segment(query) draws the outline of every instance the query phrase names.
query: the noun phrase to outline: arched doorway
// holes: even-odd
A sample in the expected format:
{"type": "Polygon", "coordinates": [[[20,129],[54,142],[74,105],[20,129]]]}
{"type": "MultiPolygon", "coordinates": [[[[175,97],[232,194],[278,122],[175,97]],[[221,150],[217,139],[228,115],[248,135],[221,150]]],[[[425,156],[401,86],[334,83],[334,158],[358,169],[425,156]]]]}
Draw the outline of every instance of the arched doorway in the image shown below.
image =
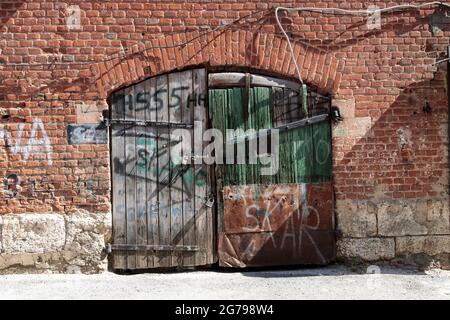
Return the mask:
{"type": "Polygon", "coordinates": [[[111,131],[113,226],[113,265],[115,269],[141,269],[211,265],[218,261],[221,266],[237,267],[310,263],[326,263],[334,258],[334,228],[332,218],[331,157],[331,136],[328,116],[331,99],[312,91],[308,92],[308,110],[304,107],[299,85],[294,82],[248,73],[207,73],[206,69],[195,69],[154,77],[114,93],[111,97],[111,131]],[[267,168],[273,170],[268,174],[262,173],[267,168]]]}

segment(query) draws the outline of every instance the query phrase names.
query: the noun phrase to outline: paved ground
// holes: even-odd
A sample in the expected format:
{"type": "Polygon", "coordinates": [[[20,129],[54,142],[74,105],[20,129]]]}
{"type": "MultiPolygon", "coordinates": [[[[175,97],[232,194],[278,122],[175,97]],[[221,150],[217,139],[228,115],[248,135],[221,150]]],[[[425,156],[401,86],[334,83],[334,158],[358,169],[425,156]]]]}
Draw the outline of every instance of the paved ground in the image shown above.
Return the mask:
{"type": "Polygon", "coordinates": [[[425,273],[413,270],[384,267],[369,269],[368,275],[365,269],[351,270],[342,266],[331,266],[324,268],[242,272],[229,272],[203,271],[163,274],[120,275],[109,273],[98,275],[6,275],[0,276],[0,299],[199,299],[446,299],[450,299],[450,271],[432,270],[425,273]],[[373,271],[381,270],[381,274],[371,274],[373,271]]]}

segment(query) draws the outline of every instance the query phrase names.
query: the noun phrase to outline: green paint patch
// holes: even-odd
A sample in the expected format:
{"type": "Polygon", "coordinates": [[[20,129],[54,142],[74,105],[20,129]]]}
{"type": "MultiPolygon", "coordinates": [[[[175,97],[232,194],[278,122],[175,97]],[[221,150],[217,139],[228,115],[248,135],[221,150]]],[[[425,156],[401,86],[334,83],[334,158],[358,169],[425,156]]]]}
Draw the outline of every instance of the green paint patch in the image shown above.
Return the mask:
{"type": "MultiPolygon", "coordinates": [[[[277,174],[272,176],[262,176],[260,164],[244,164],[222,165],[218,166],[218,178],[222,180],[224,186],[235,185],[286,183],[326,182],[331,180],[332,172],[331,131],[329,121],[321,122],[280,132],[278,160],[279,164],[279,170],[277,174]]],[[[248,106],[243,108],[245,92],[243,88],[221,89],[210,90],[209,97],[209,110],[212,121],[213,127],[224,132],[228,129],[241,129],[245,130],[252,129],[258,130],[272,128],[274,123],[273,115],[278,113],[273,109],[279,107],[273,105],[273,100],[274,89],[265,87],[255,87],[250,90],[248,106]]],[[[248,141],[245,149],[248,150],[248,141]]]]}

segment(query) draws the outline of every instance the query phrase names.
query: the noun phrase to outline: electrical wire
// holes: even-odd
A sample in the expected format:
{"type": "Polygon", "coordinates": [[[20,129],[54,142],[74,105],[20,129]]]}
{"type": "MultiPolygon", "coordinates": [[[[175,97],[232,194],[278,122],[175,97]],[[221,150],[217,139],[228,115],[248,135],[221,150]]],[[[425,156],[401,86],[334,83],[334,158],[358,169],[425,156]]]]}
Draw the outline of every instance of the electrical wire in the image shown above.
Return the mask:
{"type": "MultiPolygon", "coordinates": [[[[405,5],[398,5],[386,8],[375,10],[351,10],[336,8],[325,8],[303,7],[296,8],[284,7],[275,7],[275,17],[278,25],[284,37],[286,38],[289,48],[299,80],[303,85],[303,80],[301,76],[300,69],[296,60],[294,57],[294,51],[290,40],[279,19],[278,12],[281,10],[289,12],[298,11],[313,12],[333,14],[371,15],[372,15],[378,12],[382,13],[390,11],[408,9],[419,9],[424,7],[436,5],[450,7],[450,5],[442,2],[435,1],[418,5],[409,4],[405,5]]],[[[7,67],[17,67],[24,66],[28,67],[41,66],[51,66],[62,65],[66,66],[75,65],[90,65],[103,62],[109,62],[115,59],[126,57],[127,53],[122,50],[121,51],[113,54],[109,57],[97,60],[74,62],[62,62],[56,61],[44,63],[8,63],[0,64],[0,66],[7,67]]],[[[183,42],[172,45],[160,46],[153,46],[131,54],[134,55],[155,49],[167,49],[185,46],[194,41],[202,37],[220,30],[228,28],[234,24],[266,10],[259,10],[234,20],[232,22],[219,26],[207,31],[203,32],[191,39],[183,42]]],[[[158,40],[162,38],[152,38],[148,40],[150,41],[158,40]]],[[[187,33],[186,31],[174,33],[175,34],[187,33]]],[[[131,50],[128,47],[126,51],[131,50]]]]}
{"type": "Polygon", "coordinates": [[[437,61],[434,63],[433,64],[433,65],[437,65],[441,63],[450,61],[450,57],[448,58],[437,61]]]}
{"type": "Polygon", "coordinates": [[[293,47],[291,43],[290,39],[282,25],[279,18],[278,14],[280,10],[288,12],[303,12],[301,11],[335,14],[345,14],[370,16],[379,13],[384,13],[397,10],[414,9],[420,9],[424,7],[436,6],[436,5],[445,7],[450,8],[450,5],[442,2],[435,1],[417,5],[411,4],[399,5],[383,8],[376,10],[351,10],[336,8],[324,8],[302,7],[293,8],[287,7],[276,7],[275,12],[275,18],[280,29],[286,39],[290,52],[299,80],[302,85],[304,84],[298,64],[297,59],[295,59],[293,47]]]}
{"type": "MultiPolygon", "coordinates": [[[[351,10],[336,8],[323,8],[305,7],[301,8],[275,7],[275,17],[282,33],[288,42],[290,52],[292,57],[294,52],[289,37],[280,22],[278,13],[281,9],[288,12],[299,11],[335,14],[370,15],[371,15],[377,12],[381,13],[396,10],[407,9],[419,9],[423,7],[435,5],[450,7],[450,5],[442,2],[436,1],[418,5],[399,5],[372,11],[373,10],[351,10]]],[[[115,59],[126,57],[127,53],[122,50],[113,54],[109,57],[97,60],[73,62],[64,62],[56,61],[44,63],[8,63],[0,64],[0,66],[7,67],[18,67],[22,66],[26,67],[43,66],[51,66],[62,65],[66,66],[75,65],[90,65],[103,62],[109,62],[115,59]]],[[[172,45],[160,46],[152,46],[143,50],[131,54],[137,54],[145,52],[149,50],[158,49],[167,49],[185,46],[202,37],[220,30],[228,28],[240,21],[267,10],[259,10],[234,20],[232,22],[219,26],[207,31],[203,32],[191,39],[183,42],[172,45]]],[[[300,72],[300,70],[295,59],[294,60],[294,64],[301,83],[303,83],[300,72]]],[[[176,34],[187,33],[186,29],[185,31],[174,33],[172,35],[176,34]]],[[[162,38],[157,38],[149,39],[149,41],[158,40],[162,38]]],[[[127,48],[126,51],[128,51],[132,48],[127,48]]]]}

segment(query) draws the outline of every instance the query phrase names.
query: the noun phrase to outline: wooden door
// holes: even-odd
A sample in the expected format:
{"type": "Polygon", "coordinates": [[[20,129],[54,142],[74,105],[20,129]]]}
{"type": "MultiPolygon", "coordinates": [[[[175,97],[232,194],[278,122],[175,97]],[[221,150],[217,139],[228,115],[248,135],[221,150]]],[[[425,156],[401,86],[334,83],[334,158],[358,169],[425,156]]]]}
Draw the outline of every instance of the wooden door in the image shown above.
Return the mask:
{"type": "MultiPolygon", "coordinates": [[[[213,127],[225,132],[229,129],[277,129],[279,133],[279,143],[276,151],[279,170],[271,175],[262,175],[262,163],[250,164],[225,164],[217,167],[216,177],[220,184],[218,191],[219,211],[218,244],[219,265],[226,267],[238,267],[301,264],[326,264],[335,258],[335,247],[333,211],[333,193],[331,179],[331,130],[328,115],[329,99],[313,92],[308,93],[308,107],[307,114],[302,105],[302,94],[297,84],[272,78],[235,74],[210,74],[209,109],[213,127]]],[[[245,144],[247,149],[252,135],[246,132],[243,137],[249,137],[245,144]]],[[[222,148],[228,152],[230,147],[226,145],[222,148]]],[[[230,141],[230,137],[226,137],[225,141],[230,141]]]]}
{"type": "Polygon", "coordinates": [[[193,146],[202,142],[202,137],[196,136],[195,126],[206,127],[206,73],[204,69],[196,69],[152,78],[113,94],[111,98],[111,146],[112,168],[113,236],[112,252],[114,269],[127,270],[157,268],[197,266],[212,264],[215,258],[214,247],[214,217],[211,202],[211,169],[200,161],[195,161],[202,157],[193,153],[193,146]]]}

